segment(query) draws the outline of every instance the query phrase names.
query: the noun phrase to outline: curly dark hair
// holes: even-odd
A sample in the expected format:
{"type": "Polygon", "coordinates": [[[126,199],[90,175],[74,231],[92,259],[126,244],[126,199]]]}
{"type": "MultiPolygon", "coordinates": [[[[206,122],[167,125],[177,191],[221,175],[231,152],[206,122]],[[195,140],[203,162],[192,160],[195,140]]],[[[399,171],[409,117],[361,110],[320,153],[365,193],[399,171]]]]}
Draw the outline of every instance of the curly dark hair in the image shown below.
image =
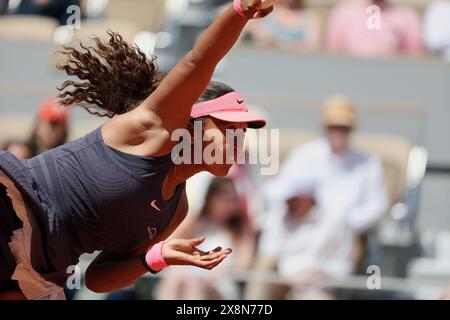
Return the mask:
{"type": "MultiPolygon", "coordinates": [[[[82,51],[72,47],[64,47],[63,53],[67,58],[65,63],[56,67],[60,70],[65,71],[67,75],[76,77],[82,81],[66,80],[59,89],[60,104],[67,107],[74,105],[80,106],[90,113],[102,117],[112,117],[117,114],[123,114],[139,106],[157,87],[163,78],[163,74],[159,72],[156,62],[156,57],[149,58],[135,46],[129,45],[119,34],[110,30],[107,33],[110,39],[103,43],[98,37],[94,37],[95,47],[80,44],[82,51]]],[[[221,82],[211,81],[198,101],[212,100],[233,91],[232,88],[221,82]]]]}
{"type": "Polygon", "coordinates": [[[66,80],[58,90],[62,92],[59,94],[60,104],[64,106],[79,105],[91,114],[110,117],[128,112],[137,106],[154,91],[161,81],[162,75],[158,71],[154,56],[149,60],[146,55],[135,46],[129,45],[120,34],[108,30],[109,41],[103,42],[97,37],[93,37],[96,47],[88,47],[80,43],[82,51],[71,47],[64,47],[63,54],[68,58],[65,63],[56,67],[60,70],[64,70],[69,76],[75,76],[82,81],[66,80]]]}

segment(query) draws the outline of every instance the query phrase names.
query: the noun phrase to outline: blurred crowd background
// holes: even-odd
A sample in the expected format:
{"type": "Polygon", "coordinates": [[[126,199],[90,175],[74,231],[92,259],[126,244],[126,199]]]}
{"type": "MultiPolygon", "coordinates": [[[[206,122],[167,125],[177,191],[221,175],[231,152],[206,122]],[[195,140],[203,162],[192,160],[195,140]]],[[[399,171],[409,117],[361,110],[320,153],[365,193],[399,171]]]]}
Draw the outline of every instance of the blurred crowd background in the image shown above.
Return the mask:
{"type": "MultiPolygon", "coordinates": [[[[269,18],[250,22],[235,49],[218,66],[214,78],[227,82],[244,95],[255,111],[269,118],[269,129],[280,129],[279,153],[281,166],[277,175],[261,176],[261,165],[237,165],[227,178],[215,178],[203,173],[188,181],[189,215],[173,237],[207,236],[205,247],[230,246],[234,251],[231,258],[213,272],[186,267],[172,267],[155,276],[149,274],[125,290],[106,295],[95,294],[86,289],[67,291],[69,298],[76,299],[432,299],[445,296],[450,276],[450,211],[450,107],[450,0],[348,0],[282,0],[269,18]]],[[[104,119],[95,118],[77,109],[62,109],[55,98],[56,88],[66,78],[54,68],[63,58],[57,51],[64,46],[78,46],[80,41],[89,43],[91,35],[105,37],[108,29],[119,32],[149,56],[155,55],[161,71],[168,72],[192,46],[196,39],[230,1],[215,0],[0,0],[0,146],[25,159],[81,136],[100,125],[104,119]]],[[[79,263],[84,270],[92,256],[85,255],[79,263]]]]}

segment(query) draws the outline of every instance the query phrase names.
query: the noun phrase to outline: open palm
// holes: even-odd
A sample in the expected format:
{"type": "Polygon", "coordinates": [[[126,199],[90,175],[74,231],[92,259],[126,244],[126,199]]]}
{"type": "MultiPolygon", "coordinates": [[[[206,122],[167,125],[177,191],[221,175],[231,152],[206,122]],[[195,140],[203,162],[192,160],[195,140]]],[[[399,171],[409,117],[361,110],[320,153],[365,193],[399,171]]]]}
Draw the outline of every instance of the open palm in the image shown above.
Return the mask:
{"type": "Polygon", "coordinates": [[[224,249],[218,247],[210,251],[202,251],[196,247],[205,241],[205,237],[201,237],[194,239],[170,239],[165,242],[162,249],[162,256],[165,262],[170,265],[190,265],[206,269],[212,269],[222,262],[232,251],[230,248],[224,249]]]}

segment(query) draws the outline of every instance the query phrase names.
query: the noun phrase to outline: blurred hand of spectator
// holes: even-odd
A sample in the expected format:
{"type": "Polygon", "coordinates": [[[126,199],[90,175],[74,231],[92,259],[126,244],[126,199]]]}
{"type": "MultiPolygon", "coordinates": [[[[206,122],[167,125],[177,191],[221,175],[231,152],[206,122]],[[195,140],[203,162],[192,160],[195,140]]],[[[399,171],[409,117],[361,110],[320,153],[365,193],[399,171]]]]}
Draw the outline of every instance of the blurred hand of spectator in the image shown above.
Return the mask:
{"type": "Polygon", "coordinates": [[[416,54],[422,51],[423,45],[420,21],[418,14],[414,9],[406,5],[391,4],[383,0],[373,1],[374,2],[365,1],[351,0],[346,2],[337,4],[335,8],[331,12],[326,35],[326,46],[328,50],[341,52],[363,56],[389,56],[399,54],[416,54]],[[377,5],[380,11],[379,17],[380,19],[379,23],[370,24],[372,18],[376,19],[376,15],[372,17],[368,12],[369,5],[377,5]]]}

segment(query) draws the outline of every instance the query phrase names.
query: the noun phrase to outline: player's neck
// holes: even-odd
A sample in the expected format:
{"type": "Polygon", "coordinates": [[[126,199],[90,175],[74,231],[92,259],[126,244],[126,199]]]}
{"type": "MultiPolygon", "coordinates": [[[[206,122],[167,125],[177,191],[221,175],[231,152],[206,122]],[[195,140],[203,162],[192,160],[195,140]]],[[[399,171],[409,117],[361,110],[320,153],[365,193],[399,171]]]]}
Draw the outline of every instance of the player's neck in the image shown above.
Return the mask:
{"type": "Polygon", "coordinates": [[[175,192],[176,188],[179,184],[184,182],[191,177],[200,172],[205,171],[204,165],[183,164],[179,164],[181,165],[176,165],[172,166],[167,175],[164,181],[162,188],[162,194],[164,199],[170,199],[175,192]]]}

